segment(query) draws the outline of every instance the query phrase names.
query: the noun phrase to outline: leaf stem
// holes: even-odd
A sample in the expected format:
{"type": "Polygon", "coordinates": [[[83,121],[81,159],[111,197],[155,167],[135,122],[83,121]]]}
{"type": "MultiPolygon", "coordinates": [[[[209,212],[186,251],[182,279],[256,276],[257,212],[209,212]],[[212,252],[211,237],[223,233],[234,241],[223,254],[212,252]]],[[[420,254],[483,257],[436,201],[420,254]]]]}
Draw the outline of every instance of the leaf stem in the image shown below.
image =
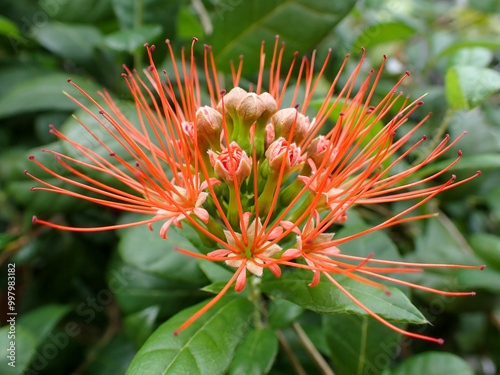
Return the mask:
{"type": "Polygon", "coordinates": [[[316,348],[314,344],[309,338],[301,326],[298,322],[293,322],[292,326],[302,344],[317,366],[321,370],[322,374],[327,375],[335,375],[334,371],[330,367],[326,361],[316,348]]]}

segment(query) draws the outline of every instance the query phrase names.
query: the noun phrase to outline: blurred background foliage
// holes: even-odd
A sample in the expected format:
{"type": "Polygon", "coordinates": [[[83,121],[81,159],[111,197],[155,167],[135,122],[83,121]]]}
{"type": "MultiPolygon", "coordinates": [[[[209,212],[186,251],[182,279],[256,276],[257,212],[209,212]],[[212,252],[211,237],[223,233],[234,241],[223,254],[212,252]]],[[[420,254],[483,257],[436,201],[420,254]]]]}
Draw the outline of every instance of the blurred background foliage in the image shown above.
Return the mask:
{"type": "MultiPolygon", "coordinates": [[[[349,1],[255,0],[3,0],[0,12],[0,280],[2,321],[5,325],[7,263],[16,263],[18,367],[8,367],[4,353],[0,358],[1,374],[124,374],[136,352],[160,324],[179,311],[211,295],[199,289],[212,281],[210,266],[170,251],[164,241],[144,228],[94,233],[67,233],[31,224],[34,213],[50,220],[85,227],[109,225],[130,219],[110,210],[64,196],[29,191],[34,182],[22,173],[33,168],[26,157],[44,158],[60,173],[66,173],[39,150],[43,147],[72,152],[47,131],[49,123],[87,142],[71,115],[78,107],[61,92],[76,94],[66,79],[70,78],[91,94],[106,87],[115,99],[126,104],[131,98],[121,74],[123,64],[139,70],[148,66],[143,43],[156,43],[155,60],[160,69],[172,70],[164,40],[168,37],[176,51],[190,46],[193,35],[199,38],[194,51],[201,63],[204,43],[212,46],[221,82],[229,84],[230,62],[244,55],[244,82],[254,82],[262,39],[270,52],[277,33],[286,44],[285,68],[296,50],[305,55],[316,49],[320,65],[331,47],[333,56],[318,92],[325,93],[346,54],[352,54],[346,70],[357,64],[363,45],[366,49],[365,73],[381,64],[385,53],[388,58],[374,96],[382,98],[407,69],[412,73],[401,88],[414,99],[424,95],[425,106],[412,116],[408,128],[432,111],[432,115],[415,137],[428,136],[428,145],[412,154],[412,163],[423,158],[446,133],[453,138],[468,131],[446,158],[419,172],[423,176],[443,168],[461,148],[464,157],[451,171],[462,179],[482,170],[482,176],[442,194],[419,210],[440,213],[436,219],[406,224],[381,234],[376,247],[381,252],[392,249],[406,260],[441,263],[486,264],[484,272],[447,270],[425,272],[418,281],[424,285],[452,290],[476,290],[474,298],[447,298],[412,290],[411,299],[432,325],[412,327],[422,333],[445,339],[445,346],[403,338],[368,318],[351,315],[316,315],[286,300],[273,301],[270,324],[288,344],[308,374],[320,371],[302,346],[296,320],[338,374],[498,374],[500,370],[500,111],[500,2],[496,0],[349,1]]],[[[249,351],[253,340],[267,349],[249,373],[249,363],[232,362],[230,374],[258,373],[290,374],[294,365],[283,346],[277,349],[274,331],[253,330],[239,350],[249,351]]],[[[351,231],[406,208],[399,203],[372,211],[358,210],[359,219],[341,230],[351,231]]],[[[370,238],[347,244],[354,254],[373,247],[370,238]]],[[[7,325],[0,329],[0,348],[7,344],[7,325]]],[[[176,242],[193,247],[180,235],[172,234],[176,242]]],[[[56,179],[39,172],[48,181],[60,184],[56,179]]]]}

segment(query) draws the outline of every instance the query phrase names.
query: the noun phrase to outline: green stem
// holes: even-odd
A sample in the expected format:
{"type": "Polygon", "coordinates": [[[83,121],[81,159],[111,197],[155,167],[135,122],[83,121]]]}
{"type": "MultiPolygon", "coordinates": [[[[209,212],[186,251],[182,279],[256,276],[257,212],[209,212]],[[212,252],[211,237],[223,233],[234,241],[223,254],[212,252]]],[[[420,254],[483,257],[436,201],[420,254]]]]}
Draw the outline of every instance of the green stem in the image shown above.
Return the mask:
{"type": "Polygon", "coordinates": [[[272,203],[276,188],[277,184],[278,178],[271,172],[267,179],[264,189],[260,195],[258,199],[259,215],[264,216],[268,213],[272,203]]]}
{"type": "Polygon", "coordinates": [[[236,192],[236,188],[234,185],[229,187],[229,198],[228,211],[227,215],[229,222],[233,228],[238,227],[239,221],[239,216],[238,201],[236,192]]]}

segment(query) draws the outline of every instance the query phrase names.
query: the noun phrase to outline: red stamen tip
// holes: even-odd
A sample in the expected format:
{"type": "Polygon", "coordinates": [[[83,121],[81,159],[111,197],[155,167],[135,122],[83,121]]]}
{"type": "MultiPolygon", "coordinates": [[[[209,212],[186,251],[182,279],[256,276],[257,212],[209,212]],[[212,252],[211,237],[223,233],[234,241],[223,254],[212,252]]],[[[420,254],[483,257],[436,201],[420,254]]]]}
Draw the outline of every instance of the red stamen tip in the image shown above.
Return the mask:
{"type": "Polygon", "coordinates": [[[165,71],[164,69],[163,72],[166,76],[167,72],[166,69],[165,71]]]}
{"type": "Polygon", "coordinates": [[[127,74],[126,73],[122,73],[121,76],[125,78],[126,76],[127,78],[127,74]]]}
{"type": "Polygon", "coordinates": [[[482,174],[481,170],[479,170],[476,172],[478,177],[479,176],[482,174]]]}
{"type": "Polygon", "coordinates": [[[100,109],[99,114],[103,115],[105,113],[103,112],[105,111],[101,110],[100,109]]]}
{"type": "Polygon", "coordinates": [[[166,39],[165,42],[166,44],[170,44],[170,40],[168,39],[166,39]]]}
{"type": "Polygon", "coordinates": [[[109,155],[112,157],[116,156],[116,153],[114,152],[110,153],[109,155]]]}
{"type": "Polygon", "coordinates": [[[458,150],[458,156],[462,156],[462,151],[460,150],[458,150]]]}
{"type": "Polygon", "coordinates": [[[28,172],[27,170],[26,170],[24,170],[24,174],[26,174],[27,176],[28,172]]]}
{"type": "Polygon", "coordinates": [[[329,48],[328,51],[328,53],[331,53],[332,52],[332,48],[329,48]]]}
{"type": "Polygon", "coordinates": [[[244,59],[244,55],[242,54],[243,55],[239,55],[239,59],[242,60],[244,59]]]}
{"type": "Polygon", "coordinates": [[[364,53],[365,51],[365,47],[363,46],[362,45],[361,49],[364,53]]]}
{"type": "Polygon", "coordinates": [[[34,191],[36,189],[34,187],[30,187],[30,191],[34,191]]]}
{"type": "Polygon", "coordinates": [[[486,266],[487,265],[482,265],[480,268],[480,270],[484,270],[486,266]]]}
{"type": "Polygon", "coordinates": [[[344,112],[340,112],[339,115],[339,116],[343,116],[346,114],[344,112]]]}
{"type": "Polygon", "coordinates": [[[424,104],[423,101],[419,101],[418,103],[417,101],[417,105],[423,105],[424,104]]]}
{"type": "Polygon", "coordinates": [[[221,90],[220,92],[221,96],[225,95],[226,91],[227,90],[221,90]]]}
{"type": "Polygon", "coordinates": [[[444,343],[444,339],[440,338],[439,339],[438,338],[436,342],[440,345],[443,345],[444,343]]]}
{"type": "Polygon", "coordinates": [[[174,251],[179,251],[179,247],[175,245],[173,247],[174,251]]]}
{"type": "Polygon", "coordinates": [[[150,49],[152,51],[154,51],[156,47],[154,46],[156,45],[152,45],[150,49]]]}
{"type": "Polygon", "coordinates": [[[371,75],[374,71],[374,69],[371,69],[370,72],[371,75]]]}
{"type": "Polygon", "coordinates": [[[452,176],[452,180],[455,180],[456,179],[456,175],[454,173],[452,176]]]}
{"type": "Polygon", "coordinates": [[[387,55],[384,54],[383,57],[385,59],[387,59],[387,55]]]}
{"type": "Polygon", "coordinates": [[[346,54],[345,57],[346,58],[350,57],[350,54],[346,54]]]}
{"type": "Polygon", "coordinates": [[[408,76],[410,76],[410,72],[408,71],[407,71],[404,73],[408,76]]]}
{"type": "Polygon", "coordinates": [[[179,333],[177,330],[173,332],[174,336],[176,336],[177,337],[179,333]]]}
{"type": "Polygon", "coordinates": [[[198,40],[198,38],[197,37],[193,37],[193,41],[197,42],[198,40]]]}
{"type": "Polygon", "coordinates": [[[387,296],[389,296],[393,293],[388,289],[385,289],[384,291],[387,296]]]}
{"type": "Polygon", "coordinates": [[[476,294],[476,292],[471,292],[470,294],[471,296],[475,296],[476,294]]]}
{"type": "Polygon", "coordinates": [[[464,135],[467,134],[467,131],[463,131],[462,135],[463,133],[464,135]]]}
{"type": "Polygon", "coordinates": [[[38,220],[36,216],[34,215],[32,218],[32,223],[37,223],[38,220]]]}
{"type": "Polygon", "coordinates": [[[35,156],[31,155],[27,158],[30,160],[34,160],[35,158],[35,156]]]}
{"type": "Polygon", "coordinates": [[[276,34],[275,37],[275,39],[279,39],[279,34],[276,34]]]}
{"type": "Polygon", "coordinates": [[[427,138],[427,136],[425,135],[423,135],[422,139],[425,141],[427,138]]]}
{"type": "Polygon", "coordinates": [[[147,48],[149,45],[150,44],[146,42],[146,44],[145,42],[143,46],[147,48]]]}
{"type": "Polygon", "coordinates": [[[69,78],[68,77],[67,82],[71,82],[71,78],[69,78]]]}
{"type": "Polygon", "coordinates": [[[45,148],[41,148],[42,153],[43,152],[47,152],[47,150],[45,148]]]}
{"type": "Polygon", "coordinates": [[[154,66],[152,65],[148,67],[148,71],[153,71],[154,70],[154,66]]]}

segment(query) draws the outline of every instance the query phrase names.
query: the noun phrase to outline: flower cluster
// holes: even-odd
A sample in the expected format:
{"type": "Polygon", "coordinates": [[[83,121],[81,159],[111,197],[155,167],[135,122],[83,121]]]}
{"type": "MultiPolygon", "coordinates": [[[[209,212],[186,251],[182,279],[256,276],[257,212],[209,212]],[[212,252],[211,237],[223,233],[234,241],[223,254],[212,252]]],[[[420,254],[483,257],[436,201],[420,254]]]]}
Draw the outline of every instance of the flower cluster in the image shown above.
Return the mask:
{"type": "Polygon", "coordinates": [[[422,103],[419,99],[411,101],[397,90],[407,73],[379,103],[371,104],[372,97],[383,68],[371,72],[362,80],[358,78],[365,54],[342,88],[336,85],[347,61],[347,56],[319,106],[313,110],[309,108],[330,57],[330,53],[319,72],[314,73],[315,57],[297,60],[297,53],[286,74],[281,74],[284,46],[276,40],[270,66],[266,68],[264,45],[261,50],[260,69],[256,84],[247,91],[239,86],[242,59],[238,68],[233,67],[232,88],[227,91],[221,89],[210,46],[206,46],[204,64],[209,103],[202,103],[199,80],[192,47],[190,58],[182,52],[182,65],[177,65],[172,48],[167,40],[174,68],[173,75],[158,72],[151,57],[155,47],[146,45],[150,61],[144,81],[140,75],[127,69],[123,76],[134,98],[139,120],[134,124],[120,111],[107,92],[99,93],[106,105],[101,105],[72,82],[73,86],[91,100],[96,109],[91,110],[69,96],[90,114],[107,134],[131,155],[135,162],[125,161],[93,130],[80,123],[108,152],[109,158],[69,138],[54,128],[50,131],[82,153],[82,160],[50,150],[62,166],[74,174],[75,178],[69,178],[50,170],[33,157],[33,161],[50,174],[88,193],[82,193],[55,186],[27,173],[44,186],[33,188],[70,195],[121,210],[150,215],[142,221],[99,228],[73,228],[34,218],[35,222],[61,229],[77,231],[98,231],[161,222],[160,236],[167,238],[171,223],[180,228],[185,224],[192,226],[214,250],[206,254],[194,253],[181,248],[176,250],[192,256],[225,263],[235,274],[216,297],[177,330],[182,330],[219,300],[232,285],[241,292],[249,276],[261,276],[266,267],[278,278],[283,267],[296,267],[311,270],[311,288],[323,278],[329,280],[365,311],[389,327],[410,336],[438,342],[442,340],[405,331],[391,324],[362,304],[331,275],[339,274],[388,290],[374,279],[387,280],[440,294],[469,295],[474,293],[452,293],[428,288],[386,276],[394,272],[419,272],[424,267],[478,267],[404,263],[357,257],[342,253],[340,245],[357,237],[410,220],[426,218],[434,215],[403,216],[439,193],[468,180],[456,181],[454,176],[444,183],[430,188],[425,183],[447,172],[460,158],[434,175],[415,181],[410,180],[411,175],[449,150],[457,140],[443,139],[425,159],[409,167],[401,168],[402,160],[424,141],[425,137],[410,145],[410,139],[427,117],[395,140],[395,134],[422,103]],[[344,238],[336,238],[329,228],[347,221],[350,206],[402,201],[415,200],[411,207],[369,229],[344,238]],[[120,189],[89,176],[85,168],[111,177],[126,188],[120,189]],[[297,64],[299,71],[294,88],[289,82],[297,64]],[[291,103],[284,104],[285,91],[293,93],[291,103]],[[306,92],[298,101],[301,85],[306,92]]]}

